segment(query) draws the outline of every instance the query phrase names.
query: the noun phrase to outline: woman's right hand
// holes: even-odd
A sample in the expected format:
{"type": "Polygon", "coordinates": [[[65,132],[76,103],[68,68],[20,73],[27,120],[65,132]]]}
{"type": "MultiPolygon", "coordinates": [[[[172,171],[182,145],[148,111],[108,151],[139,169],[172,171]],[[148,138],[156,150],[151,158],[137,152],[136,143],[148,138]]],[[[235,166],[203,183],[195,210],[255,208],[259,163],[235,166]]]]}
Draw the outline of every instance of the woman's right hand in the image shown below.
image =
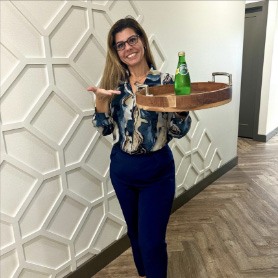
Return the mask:
{"type": "Polygon", "coordinates": [[[96,100],[95,104],[96,108],[96,111],[100,113],[109,113],[109,104],[113,96],[113,95],[117,95],[121,94],[121,91],[115,90],[107,90],[100,88],[92,86],[91,86],[87,88],[87,91],[93,92],[96,96],[96,100]]]}
{"type": "Polygon", "coordinates": [[[99,101],[109,101],[113,95],[117,95],[121,94],[121,91],[115,90],[107,90],[93,86],[91,86],[87,88],[87,91],[93,92],[96,96],[96,99],[99,101]]]}

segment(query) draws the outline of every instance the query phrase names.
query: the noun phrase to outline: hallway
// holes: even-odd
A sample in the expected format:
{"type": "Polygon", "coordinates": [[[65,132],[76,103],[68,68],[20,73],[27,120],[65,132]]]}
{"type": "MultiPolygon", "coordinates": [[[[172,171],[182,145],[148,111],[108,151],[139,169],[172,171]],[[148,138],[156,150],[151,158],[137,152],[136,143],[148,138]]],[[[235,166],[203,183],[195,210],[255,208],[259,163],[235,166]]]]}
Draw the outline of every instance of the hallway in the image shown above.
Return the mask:
{"type": "MultiPolygon", "coordinates": [[[[251,278],[278,277],[278,134],[266,143],[258,142],[243,138],[238,139],[238,154],[239,160],[238,165],[204,190],[190,201],[171,215],[167,236],[169,256],[169,278],[189,278],[246,277],[251,278]]],[[[130,249],[128,250],[93,277],[98,278],[133,278],[138,277],[135,270],[130,249]]]]}

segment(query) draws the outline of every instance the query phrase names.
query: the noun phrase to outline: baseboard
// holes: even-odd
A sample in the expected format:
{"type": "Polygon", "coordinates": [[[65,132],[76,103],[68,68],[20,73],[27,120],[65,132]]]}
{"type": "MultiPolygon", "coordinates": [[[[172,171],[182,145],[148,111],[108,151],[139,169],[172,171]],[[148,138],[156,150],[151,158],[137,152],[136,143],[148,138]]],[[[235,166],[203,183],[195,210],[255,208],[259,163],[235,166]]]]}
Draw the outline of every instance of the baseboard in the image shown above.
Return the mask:
{"type": "Polygon", "coordinates": [[[202,180],[194,186],[177,197],[174,202],[172,210],[172,213],[189,201],[195,196],[216,180],[219,178],[238,164],[238,158],[237,156],[231,160],[218,169],[214,172],[202,180]]]}
{"type": "Polygon", "coordinates": [[[258,134],[254,136],[253,140],[261,142],[266,142],[276,135],[278,132],[278,127],[276,128],[272,131],[266,135],[260,135],[258,134]]]}
{"type": "Polygon", "coordinates": [[[130,247],[130,243],[129,239],[127,235],[124,235],[123,237],[116,241],[106,248],[99,254],[85,262],[74,271],[65,276],[67,278],[90,278],[119,256],[130,247]]]}
{"type": "MultiPolygon", "coordinates": [[[[98,255],[89,260],[79,267],[73,272],[64,277],[69,278],[90,278],[98,272],[115,259],[130,247],[130,243],[127,235],[125,235],[114,243],[109,246],[98,255]]],[[[172,213],[182,206],[203,190],[212,183],[216,180],[234,167],[238,164],[238,158],[237,156],[231,160],[191,188],[180,195],[175,199],[173,204],[172,213]]]]}

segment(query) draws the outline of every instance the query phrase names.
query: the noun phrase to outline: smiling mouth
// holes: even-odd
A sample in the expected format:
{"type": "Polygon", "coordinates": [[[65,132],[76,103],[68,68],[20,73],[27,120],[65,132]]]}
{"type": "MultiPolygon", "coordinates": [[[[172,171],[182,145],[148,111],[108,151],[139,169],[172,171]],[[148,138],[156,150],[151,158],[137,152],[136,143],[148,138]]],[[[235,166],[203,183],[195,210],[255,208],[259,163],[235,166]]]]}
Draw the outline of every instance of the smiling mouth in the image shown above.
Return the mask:
{"type": "Polygon", "coordinates": [[[133,53],[129,55],[128,54],[127,58],[133,58],[136,54],[137,53],[133,53]]]}

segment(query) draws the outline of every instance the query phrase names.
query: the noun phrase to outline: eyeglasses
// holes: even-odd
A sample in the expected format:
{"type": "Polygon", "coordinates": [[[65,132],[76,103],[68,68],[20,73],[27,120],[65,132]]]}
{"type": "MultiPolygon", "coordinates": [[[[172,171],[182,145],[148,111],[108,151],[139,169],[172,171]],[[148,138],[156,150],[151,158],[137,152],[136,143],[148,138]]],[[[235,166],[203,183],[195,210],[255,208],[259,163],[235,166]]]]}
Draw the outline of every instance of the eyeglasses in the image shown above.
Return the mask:
{"type": "Polygon", "coordinates": [[[115,44],[114,46],[117,51],[120,51],[125,49],[126,42],[127,43],[131,46],[135,45],[136,44],[137,44],[139,36],[138,34],[135,35],[133,35],[129,37],[126,41],[121,41],[115,44]]]}

